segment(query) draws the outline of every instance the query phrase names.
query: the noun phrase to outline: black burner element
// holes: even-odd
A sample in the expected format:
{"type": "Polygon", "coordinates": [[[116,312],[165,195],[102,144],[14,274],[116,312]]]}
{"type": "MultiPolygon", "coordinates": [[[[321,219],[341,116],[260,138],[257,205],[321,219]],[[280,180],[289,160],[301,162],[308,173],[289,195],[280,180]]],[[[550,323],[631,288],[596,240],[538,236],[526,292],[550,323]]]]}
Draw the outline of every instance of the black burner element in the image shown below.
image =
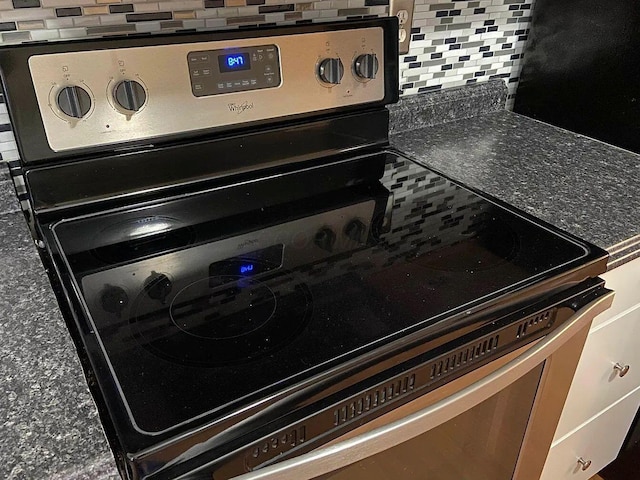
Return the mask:
{"type": "Polygon", "coordinates": [[[203,278],[187,285],[162,304],[151,297],[148,291],[141,293],[136,300],[130,324],[135,337],[142,346],[155,355],[177,364],[199,366],[221,366],[252,361],[267,354],[271,354],[295,338],[304,328],[310,312],[310,294],[305,286],[297,284],[290,273],[280,271],[277,275],[261,280],[249,277],[229,276],[203,278]]]}

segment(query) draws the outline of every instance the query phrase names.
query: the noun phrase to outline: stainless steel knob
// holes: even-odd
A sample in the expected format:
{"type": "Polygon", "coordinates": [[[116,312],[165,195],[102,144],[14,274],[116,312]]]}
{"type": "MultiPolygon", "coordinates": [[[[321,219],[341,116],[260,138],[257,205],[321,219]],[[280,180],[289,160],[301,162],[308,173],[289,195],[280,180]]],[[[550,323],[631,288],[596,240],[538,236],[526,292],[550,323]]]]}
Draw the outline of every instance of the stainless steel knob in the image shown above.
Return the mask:
{"type": "Polygon", "coordinates": [[[333,230],[327,227],[323,227],[316,234],[314,239],[314,243],[319,247],[324,250],[330,253],[333,251],[334,246],[336,239],[336,235],[333,230]]]}
{"type": "Polygon", "coordinates": [[[340,58],[326,58],[319,63],[318,70],[318,74],[321,80],[326,83],[331,84],[338,84],[341,82],[344,72],[344,67],[342,62],[340,58]]]}
{"type": "Polygon", "coordinates": [[[82,118],[90,111],[92,102],[89,93],[79,86],[68,86],[59,91],[57,98],[57,105],[64,114],[70,117],[77,118],[82,118]]]}
{"type": "Polygon", "coordinates": [[[617,363],[613,366],[613,370],[617,372],[619,377],[623,377],[628,373],[630,369],[630,365],[623,365],[619,363],[617,363]]]}
{"type": "Polygon", "coordinates": [[[584,471],[585,471],[591,466],[592,462],[591,460],[584,460],[581,456],[579,459],[578,457],[577,463],[581,465],[581,470],[584,471]]]}
{"type": "Polygon", "coordinates": [[[354,70],[357,77],[364,79],[374,79],[378,71],[379,63],[375,54],[364,54],[357,57],[354,63],[354,70]]]}
{"type": "Polygon", "coordinates": [[[114,97],[117,104],[126,110],[133,112],[139,111],[146,101],[146,93],[143,86],[138,82],[130,80],[124,80],[118,84],[114,90],[114,97]]]}

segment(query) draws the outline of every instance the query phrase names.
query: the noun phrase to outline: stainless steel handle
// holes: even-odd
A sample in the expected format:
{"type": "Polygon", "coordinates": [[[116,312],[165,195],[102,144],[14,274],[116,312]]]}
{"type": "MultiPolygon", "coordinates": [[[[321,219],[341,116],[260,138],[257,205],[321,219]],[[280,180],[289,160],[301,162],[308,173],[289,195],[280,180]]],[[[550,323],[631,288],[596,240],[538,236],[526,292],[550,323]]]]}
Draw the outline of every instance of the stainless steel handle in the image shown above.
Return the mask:
{"type": "Polygon", "coordinates": [[[584,307],[562,326],[513,360],[475,383],[428,407],[391,423],[344,441],[234,478],[236,480],[298,480],[311,479],[339,469],[386,450],[412,439],[446,422],[477,405],[510,385],[548,358],[591,321],[593,317],[610,307],[613,297],[612,291],[584,307]]]}
{"type": "Polygon", "coordinates": [[[630,369],[630,365],[623,365],[619,363],[616,363],[613,367],[614,371],[616,371],[619,377],[623,377],[628,373],[630,369]]]}
{"type": "Polygon", "coordinates": [[[592,462],[591,460],[584,460],[581,456],[579,459],[578,457],[577,463],[581,465],[581,470],[584,471],[585,471],[591,466],[592,462]]]}

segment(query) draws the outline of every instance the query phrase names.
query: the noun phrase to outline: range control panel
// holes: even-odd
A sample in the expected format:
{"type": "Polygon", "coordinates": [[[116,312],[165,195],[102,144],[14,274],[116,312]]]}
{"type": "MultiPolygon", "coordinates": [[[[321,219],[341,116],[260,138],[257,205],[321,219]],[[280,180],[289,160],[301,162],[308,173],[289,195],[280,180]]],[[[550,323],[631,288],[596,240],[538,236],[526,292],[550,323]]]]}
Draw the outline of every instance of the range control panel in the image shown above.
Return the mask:
{"type": "Polygon", "coordinates": [[[193,95],[197,97],[267,88],[272,88],[280,86],[280,65],[278,49],[276,45],[261,46],[239,49],[223,49],[206,51],[190,52],[188,56],[189,70],[193,95]]]}
{"type": "Polygon", "coordinates": [[[153,138],[215,128],[229,128],[246,123],[381,101],[385,98],[385,33],[382,27],[368,26],[324,31],[290,34],[282,27],[284,34],[232,39],[213,41],[192,41],[204,37],[190,36],[190,42],[139,46],[140,39],[123,39],[120,44],[131,41],[131,46],[35,55],[29,57],[28,64],[48,144],[56,152],[153,138]]]}

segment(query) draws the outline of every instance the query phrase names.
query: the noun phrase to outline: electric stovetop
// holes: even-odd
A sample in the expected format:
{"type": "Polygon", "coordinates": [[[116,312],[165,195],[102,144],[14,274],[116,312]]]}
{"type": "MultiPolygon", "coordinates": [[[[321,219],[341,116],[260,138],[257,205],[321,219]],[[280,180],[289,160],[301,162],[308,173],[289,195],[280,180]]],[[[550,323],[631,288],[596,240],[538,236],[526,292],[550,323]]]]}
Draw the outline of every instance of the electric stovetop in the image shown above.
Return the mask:
{"type": "Polygon", "coordinates": [[[123,403],[135,428],[146,433],[165,432],[206,413],[222,415],[330,367],[422,329],[426,332],[461,313],[470,313],[508,294],[606,255],[603,251],[535,222],[395,153],[388,152],[343,162],[338,166],[318,166],[109,213],[62,221],[52,228],[109,365],[123,403]],[[356,162],[369,174],[345,182],[335,173],[356,162]]]}

